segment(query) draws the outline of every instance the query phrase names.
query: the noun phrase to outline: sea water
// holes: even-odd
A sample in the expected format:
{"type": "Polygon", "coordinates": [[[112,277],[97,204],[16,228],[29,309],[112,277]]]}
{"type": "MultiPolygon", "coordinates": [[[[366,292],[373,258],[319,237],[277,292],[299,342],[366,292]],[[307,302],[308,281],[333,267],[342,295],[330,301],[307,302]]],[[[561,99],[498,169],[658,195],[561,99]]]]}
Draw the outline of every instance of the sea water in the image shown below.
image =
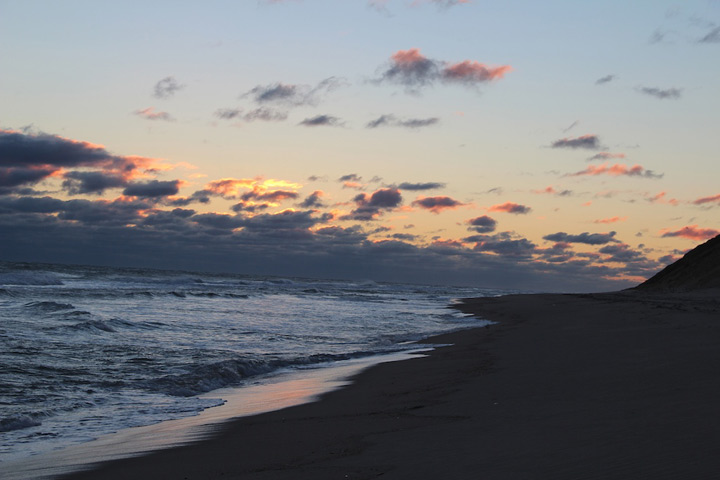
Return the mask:
{"type": "Polygon", "coordinates": [[[224,398],[211,392],[245,385],[289,370],[317,368],[353,359],[415,348],[412,342],[439,333],[482,325],[482,321],[446,308],[456,298],[508,293],[487,289],[250,276],[100,267],[0,263],[0,463],[84,442],[115,431],[196,415],[204,410],[224,403],[224,398]]]}

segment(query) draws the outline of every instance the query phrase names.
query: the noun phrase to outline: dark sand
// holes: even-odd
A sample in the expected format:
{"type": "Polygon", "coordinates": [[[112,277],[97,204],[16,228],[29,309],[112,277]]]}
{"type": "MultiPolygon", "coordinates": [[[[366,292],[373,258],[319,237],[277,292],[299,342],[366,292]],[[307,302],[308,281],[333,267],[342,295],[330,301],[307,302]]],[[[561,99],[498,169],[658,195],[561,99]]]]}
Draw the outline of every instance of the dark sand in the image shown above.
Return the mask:
{"type": "Polygon", "coordinates": [[[500,323],[489,327],[449,334],[431,340],[455,345],[435,350],[429,357],[380,365],[359,375],[352,386],[330,393],[318,402],[231,421],[209,441],[100,465],[98,470],[69,476],[74,479],[349,479],[371,478],[408,479],[639,479],[720,478],[720,290],[703,293],[662,295],[633,292],[585,295],[523,295],[471,301],[463,308],[500,323]]]}

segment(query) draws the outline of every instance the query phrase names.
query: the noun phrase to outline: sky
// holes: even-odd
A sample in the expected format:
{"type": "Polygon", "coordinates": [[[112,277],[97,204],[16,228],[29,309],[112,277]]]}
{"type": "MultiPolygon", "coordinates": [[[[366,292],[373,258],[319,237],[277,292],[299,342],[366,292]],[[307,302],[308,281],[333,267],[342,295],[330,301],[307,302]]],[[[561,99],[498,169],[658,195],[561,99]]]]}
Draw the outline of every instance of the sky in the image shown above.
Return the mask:
{"type": "Polygon", "coordinates": [[[237,273],[481,286],[539,291],[601,291],[636,285],[720,231],[720,173],[717,113],[720,109],[720,0],[569,1],[403,0],[82,1],[0,0],[0,260],[182,269],[237,273]]]}

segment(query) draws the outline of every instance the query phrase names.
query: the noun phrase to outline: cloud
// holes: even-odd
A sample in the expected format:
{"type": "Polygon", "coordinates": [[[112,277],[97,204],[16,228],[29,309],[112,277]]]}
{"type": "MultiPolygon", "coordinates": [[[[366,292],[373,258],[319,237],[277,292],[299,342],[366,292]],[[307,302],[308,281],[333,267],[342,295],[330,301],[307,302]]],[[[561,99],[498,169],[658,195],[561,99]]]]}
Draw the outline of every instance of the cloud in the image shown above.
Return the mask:
{"type": "Polygon", "coordinates": [[[421,119],[412,118],[410,119],[399,119],[391,114],[383,115],[374,120],[367,123],[365,127],[370,129],[387,126],[396,127],[401,127],[411,129],[415,129],[435,125],[439,123],[440,119],[436,117],[421,119]]]}
{"type": "Polygon", "coordinates": [[[424,4],[434,4],[443,9],[447,9],[458,5],[469,4],[472,2],[469,0],[414,0],[411,5],[414,6],[418,6],[424,4]]]}
{"type": "Polygon", "coordinates": [[[576,243],[591,245],[602,245],[618,241],[614,239],[616,234],[615,230],[607,233],[596,233],[582,232],[584,233],[574,235],[563,232],[558,232],[544,236],[543,239],[555,242],[576,243]]]}
{"type": "Polygon", "coordinates": [[[473,249],[478,252],[490,252],[500,256],[515,257],[526,257],[529,259],[536,251],[537,245],[530,241],[524,238],[518,238],[508,232],[504,232],[494,235],[476,235],[463,240],[475,242],[473,249]]]}
{"type": "Polygon", "coordinates": [[[410,241],[414,241],[418,239],[419,237],[418,235],[403,233],[394,233],[389,237],[398,240],[410,241]]]}
{"type": "Polygon", "coordinates": [[[493,212],[502,212],[514,214],[525,214],[529,213],[532,209],[530,207],[523,205],[510,202],[504,202],[506,203],[494,205],[488,208],[488,211],[493,212]]]}
{"type": "Polygon", "coordinates": [[[100,171],[69,171],[62,176],[66,179],[62,182],[62,187],[71,194],[103,194],[107,189],[124,187],[128,181],[120,175],[111,173],[107,173],[100,171]]]}
{"type": "Polygon", "coordinates": [[[242,179],[228,178],[225,178],[209,182],[205,187],[205,191],[210,195],[220,196],[224,198],[231,199],[237,198],[240,194],[241,190],[249,189],[258,184],[260,180],[256,178],[250,179],[246,178],[242,179]]]}
{"type": "Polygon", "coordinates": [[[628,263],[629,262],[644,261],[645,259],[644,255],[640,252],[632,249],[627,244],[619,243],[618,244],[605,246],[599,249],[598,252],[609,256],[603,260],[607,262],[628,263]]]}
{"type": "Polygon", "coordinates": [[[663,238],[670,237],[680,237],[693,240],[706,240],[714,237],[720,234],[720,230],[718,230],[707,228],[701,228],[696,225],[688,225],[677,230],[665,229],[661,230],[660,233],[663,238]]]}
{"type": "Polygon", "coordinates": [[[132,112],[136,115],[146,119],[156,121],[154,120],[169,121],[174,121],[174,118],[168,113],[163,111],[155,112],[153,107],[150,107],[143,109],[132,112]]]}
{"type": "Polygon", "coordinates": [[[679,205],[679,201],[675,198],[667,199],[665,198],[667,194],[664,190],[646,200],[651,203],[656,203],[669,204],[675,206],[679,205]]]}
{"type": "Polygon", "coordinates": [[[622,176],[629,176],[647,178],[658,179],[663,177],[663,174],[657,174],[651,170],[647,170],[640,165],[636,165],[629,167],[623,164],[615,164],[609,167],[606,163],[598,166],[592,165],[588,166],[586,169],[570,174],[565,175],[568,176],[595,176],[599,175],[622,176]]]}
{"type": "Polygon", "coordinates": [[[159,160],[143,157],[114,155],[108,152],[104,146],[43,133],[29,134],[11,130],[0,129],[0,187],[20,187],[35,184],[52,176],[65,177],[69,182],[66,188],[80,191],[89,187],[93,181],[102,182],[98,175],[94,179],[92,173],[69,169],[93,168],[101,170],[106,182],[114,183],[111,177],[120,178],[126,182],[133,178],[158,167],[169,168],[160,164],[159,160]]]}
{"type": "Polygon", "coordinates": [[[412,202],[412,206],[416,206],[420,208],[428,210],[433,213],[438,214],[444,210],[455,209],[465,205],[467,205],[449,197],[445,196],[437,196],[433,197],[419,197],[414,201],[412,202]]]}
{"type": "Polygon", "coordinates": [[[696,205],[700,205],[710,203],[716,203],[720,204],[720,194],[719,194],[711,196],[698,198],[692,202],[692,203],[696,205]]]}
{"type": "Polygon", "coordinates": [[[615,216],[613,217],[609,217],[607,218],[594,220],[593,223],[600,224],[608,224],[626,221],[628,217],[627,216],[623,217],[615,216]]]}
{"type": "Polygon", "coordinates": [[[655,87],[639,87],[638,90],[641,93],[661,99],[676,99],[680,98],[682,93],[682,89],[674,88],[662,89],[655,87]]]}
{"type": "Polygon", "coordinates": [[[227,231],[227,233],[244,225],[244,221],[243,217],[234,215],[213,213],[205,213],[192,216],[191,219],[195,223],[221,231],[227,231]]]}
{"type": "Polygon", "coordinates": [[[601,161],[612,159],[622,159],[626,158],[626,154],[622,153],[600,152],[588,158],[587,160],[590,161],[603,160],[601,161]]]}
{"type": "Polygon", "coordinates": [[[559,196],[568,196],[572,195],[572,191],[570,190],[556,190],[553,186],[549,186],[544,189],[538,190],[533,190],[532,193],[539,194],[549,194],[559,196]]]}
{"type": "Polygon", "coordinates": [[[338,77],[330,77],[323,80],[314,86],[306,85],[276,83],[268,85],[258,85],[243,95],[241,97],[248,97],[256,103],[261,105],[270,104],[279,105],[287,107],[310,106],[314,106],[318,105],[324,96],[331,92],[348,84],[346,80],[338,77]]]}
{"type": "Polygon", "coordinates": [[[353,200],[357,206],[349,215],[341,217],[341,220],[347,220],[370,221],[375,219],[383,213],[399,206],[402,202],[402,197],[400,191],[394,188],[378,189],[370,195],[363,193],[357,195],[353,200]]]}
{"type": "Polygon", "coordinates": [[[153,97],[160,99],[164,99],[168,98],[172,96],[178,91],[185,87],[184,85],[180,85],[173,76],[169,76],[164,78],[156,83],[153,89],[153,97]]]}
{"type": "Polygon", "coordinates": [[[308,127],[327,126],[340,127],[344,125],[344,122],[340,119],[336,117],[328,115],[323,114],[308,118],[306,118],[297,124],[308,127]]]}
{"type": "Polygon", "coordinates": [[[497,221],[494,219],[486,215],[484,215],[468,220],[466,223],[469,225],[468,230],[477,232],[478,233],[488,233],[492,232],[496,229],[497,221]]]}
{"type": "Polygon", "coordinates": [[[406,50],[400,50],[392,54],[387,65],[383,67],[380,77],[373,81],[377,83],[390,83],[402,85],[411,90],[441,82],[446,83],[459,83],[472,86],[503,78],[504,75],[513,69],[508,65],[495,67],[491,67],[476,61],[466,60],[455,63],[451,63],[430,59],[421,54],[419,48],[413,48],[406,50]]]}
{"type": "Polygon", "coordinates": [[[440,75],[440,68],[436,62],[427,58],[421,54],[419,49],[413,48],[408,50],[401,50],[396,52],[391,56],[389,65],[382,74],[378,81],[396,83],[410,87],[418,87],[428,85],[432,83],[438,79],[440,75]]]}
{"type": "Polygon", "coordinates": [[[347,181],[356,182],[362,182],[362,177],[361,177],[356,174],[352,173],[353,174],[342,175],[344,176],[339,177],[337,181],[340,182],[349,182],[347,181]]]}
{"type": "Polygon", "coordinates": [[[243,202],[256,201],[269,203],[271,205],[277,205],[283,201],[298,198],[299,194],[297,192],[289,190],[267,190],[267,188],[261,185],[255,185],[252,190],[241,195],[240,198],[243,202]]]}
{"type": "Polygon", "coordinates": [[[218,109],[214,115],[223,120],[231,120],[235,119],[239,120],[243,120],[247,122],[260,121],[283,121],[287,119],[288,113],[264,107],[260,107],[245,113],[241,108],[229,109],[218,109]]]}
{"type": "Polygon", "coordinates": [[[699,40],[699,43],[720,43],[720,26],[715,26],[717,27],[712,28],[708,33],[699,40]]]}
{"type": "Polygon", "coordinates": [[[447,185],[445,183],[433,182],[415,183],[405,182],[401,182],[397,188],[401,190],[415,191],[419,191],[437,189],[443,188],[447,185]]]}
{"type": "Polygon", "coordinates": [[[600,85],[608,83],[614,80],[616,76],[611,74],[600,78],[596,80],[595,84],[600,85]]]}
{"type": "Polygon", "coordinates": [[[574,138],[563,138],[555,141],[551,144],[551,148],[587,149],[596,150],[601,148],[598,135],[587,134],[574,138]]]}
{"type": "Polygon", "coordinates": [[[513,70],[509,65],[495,67],[489,67],[476,61],[465,60],[461,62],[447,65],[443,69],[441,73],[443,80],[450,82],[458,82],[472,85],[479,83],[483,83],[498,79],[503,78],[505,74],[513,70]]]}
{"type": "Polygon", "coordinates": [[[181,183],[179,180],[165,181],[151,180],[153,181],[130,183],[123,191],[123,195],[144,198],[151,198],[169,196],[177,194],[181,183]]]}
{"type": "Polygon", "coordinates": [[[305,208],[319,208],[325,206],[321,199],[325,195],[323,191],[319,190],[316,190],[305,198],[299,205],[300,207],[305,208]]]}
{"type": "Polygon", "coordinates": [[[317,217],[313,216],[313,211],[298,211],[287,210],[273,214],[260,214],[244,220],[242,224],[247,235],[260,235],[270,238],[276,238],[307,237],[311,235],[308,229],[318,224],[324,223],[330,218],[324,215],[317,217]]]}

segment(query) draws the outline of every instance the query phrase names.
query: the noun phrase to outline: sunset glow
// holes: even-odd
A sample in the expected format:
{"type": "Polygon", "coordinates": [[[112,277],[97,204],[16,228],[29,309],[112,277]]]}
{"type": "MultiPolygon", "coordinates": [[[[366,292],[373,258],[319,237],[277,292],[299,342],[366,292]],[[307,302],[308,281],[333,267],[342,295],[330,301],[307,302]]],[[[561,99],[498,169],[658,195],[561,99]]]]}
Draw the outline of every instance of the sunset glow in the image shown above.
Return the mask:
{"type": "Polygon", "coordinates": [[[720,21],[720,5],[696,0],[679,6],[667,1],[632,6],[618,1],[585,4],[524,2],[514,6],[473,1],[376,1],[269,0],[176,5],[169,9],[150,6],[71,2],[61,5],[49,1],[5,3],[0,21],[0,42],[14,54],[0,57],[0,225],[4,260],[135,265],[270,274],[471,284],[542,287],[552,278],[578,288],[623,286],[660,270],[666,262],[719,232],[720,190],[713,121],[720,97],[718,43],[706,30],[720,21]],[[616,25],[611,42],[603,25],[616,25]]]}

